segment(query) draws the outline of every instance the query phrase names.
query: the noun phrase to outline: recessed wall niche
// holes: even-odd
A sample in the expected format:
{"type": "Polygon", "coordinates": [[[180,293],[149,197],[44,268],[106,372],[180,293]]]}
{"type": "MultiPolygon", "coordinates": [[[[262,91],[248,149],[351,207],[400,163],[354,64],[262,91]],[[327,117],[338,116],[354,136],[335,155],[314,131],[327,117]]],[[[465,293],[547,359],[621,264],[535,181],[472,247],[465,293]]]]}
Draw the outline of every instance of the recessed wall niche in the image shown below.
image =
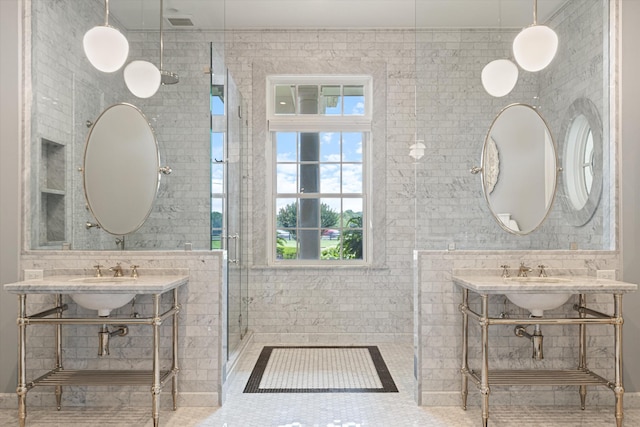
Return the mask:
{"type": "Polygon", "coordinates": [[[40,181],[40,230],[39,241],[41,246],[45,246],[55,244],[59,244],[65,241],[65,196],[66,168],[65,145],[43,138],[42,137],[41,142],[40,181]]]}

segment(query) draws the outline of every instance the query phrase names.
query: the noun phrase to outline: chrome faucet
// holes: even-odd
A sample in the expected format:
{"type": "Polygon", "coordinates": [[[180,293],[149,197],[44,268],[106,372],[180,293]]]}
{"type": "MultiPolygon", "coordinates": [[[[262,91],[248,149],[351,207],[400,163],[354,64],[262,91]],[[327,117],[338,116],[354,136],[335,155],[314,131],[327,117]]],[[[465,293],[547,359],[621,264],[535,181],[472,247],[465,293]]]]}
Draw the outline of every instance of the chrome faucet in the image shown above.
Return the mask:
{"type": "Polygon", "coordinates": [[[102,273],[101,269],[103,266],[98,263],[99,264],[94,265],[95,271],[95,277],[102,277],[102,273]]]}
{"type": "Polygon", "coordinates": [[[521,262],[518,273],[518,277],[527,277],[527,273],[532,271],[532,268],[528,267],[524,265],[524,262],[521,262]]]}
{"type": "Polygon", "coordinates": [[[542,265],[538,265],[539,270],[540,269],[539,273],[539,277],[547,277],[547,273],[546,273],[545,269],[547,266],[540,264],[542,265]]]}
{"type": "Polygon", "coordinates": [[[502,278],[509,278],[510,276],[509,270],[510,266],[505,264],[500,266],[503,269],[502,274],[502,278]]]}
{"type": "Polygon", "coordinates": [[[114,272],[114,276],[112,277],[123,277],[123,271],[120,263],[116,263],[118,264],[114,267],[110,267],[109,270],[114,272]]]}

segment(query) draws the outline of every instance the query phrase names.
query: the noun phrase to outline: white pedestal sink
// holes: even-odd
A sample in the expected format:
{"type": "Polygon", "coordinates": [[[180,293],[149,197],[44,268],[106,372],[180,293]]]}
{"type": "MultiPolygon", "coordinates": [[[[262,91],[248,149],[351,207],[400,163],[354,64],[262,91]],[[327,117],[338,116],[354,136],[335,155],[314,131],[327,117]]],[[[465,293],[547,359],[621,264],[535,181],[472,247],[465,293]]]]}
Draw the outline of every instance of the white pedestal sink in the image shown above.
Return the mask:
{"type": "MultiPolygon", "coordinates": [[[[529,311],[533,317],[542,317],[545,310],[551,310],[559,307],[566,303],[573,293],[521,293],[506,293],[505,296],[514,304],[529,311]]],[[[533,284],[538,283],[543,284],[569,282],[570,279],[551,277],[513,277],[505,279],[506,281],[533,284]]]]}
{"type": "MultiPolygon", "coordinates": [[[[99,316],[106,317],[110,315],[111,310],[119,308],[127,304],[134,298],[136,294],[110,293],[78,293],[76,294],[70,294],[71,298],[78,304],[87,309],[97,310],[99,316]]],[[[132,277],[83,277],[81,278],[72,279],[69,281],[85,283],[95,283],[106,284],[110,283],[127,284],[136,284],[136,278],[132,277]]]]}

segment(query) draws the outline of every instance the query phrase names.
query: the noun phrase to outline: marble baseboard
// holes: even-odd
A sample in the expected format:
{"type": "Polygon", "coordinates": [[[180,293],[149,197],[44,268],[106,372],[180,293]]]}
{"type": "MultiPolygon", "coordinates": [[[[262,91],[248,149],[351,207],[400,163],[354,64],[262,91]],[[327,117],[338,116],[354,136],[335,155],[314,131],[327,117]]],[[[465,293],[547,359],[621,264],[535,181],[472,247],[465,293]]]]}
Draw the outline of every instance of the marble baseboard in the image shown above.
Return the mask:
{"type": "Polygon", "coordinates": [[[413,343],[414,335],[410,333],[400,333],[396,334],[384,333],[375,334],[359,333],[347,333],[343,334],[329,333],[325,334],[319,333],[300,334],[296,333],[264,333],[256,332],[253,339],[255,343],[275,345],[277,344],[300,345],[306,344],[339,345],[359,344],[404,343],[411,345],[413,343]]]}
{"type": "MultiPolygon", "coordinates": [[[[68,399],[64,399],[65,394],[63,392],[63,406],[68,407],[124,407],[129,406],[140,407],[151,406],[151,395],[149,391],[136,391],[130,392],[122,391],[91,391],[89,392],[67,392],[68,399]]],[[[178,396],[178,407],[220,407],[219,392],[180,392],[178,396]]],[[[35,390],[28,393],[27,398],[27,407],[50,407],[55,411],[55,396],[53,392],[35,390]]],[[[0,409],[17,409],[18,405],[16,393],[0,393],[0,409]]],[[[171,393],[163,392],[161,396],[161,409],[171,408],[172,404],[171,393]]]]}
{"type": "MultiPolygon", "coordinates": [[[[489,406],[503,406],[508,405],[519,406],[574,406],[579,407],[580,401],[577,389],[573,390],[556,387],[544,387],[544,389],[525,391],[510,391],[500,390],[491,392],[489,406]]],[[[461,402],[460,392],[421,392],[421,406],[429,407],[460,406],[461,402]]],[[[589,386],[586,403],[587,407],[614,407],[614,393],[603,388],[598,391],[589,386]]],[[[640,392],[626,392],[624,396],[624,408],[629,409],[640,409],[640,392]]],[[[467,403],[469,407],[477,407],[481,405],[480,394],[477,390],[472,389],[471,384],[467,403]]]]}

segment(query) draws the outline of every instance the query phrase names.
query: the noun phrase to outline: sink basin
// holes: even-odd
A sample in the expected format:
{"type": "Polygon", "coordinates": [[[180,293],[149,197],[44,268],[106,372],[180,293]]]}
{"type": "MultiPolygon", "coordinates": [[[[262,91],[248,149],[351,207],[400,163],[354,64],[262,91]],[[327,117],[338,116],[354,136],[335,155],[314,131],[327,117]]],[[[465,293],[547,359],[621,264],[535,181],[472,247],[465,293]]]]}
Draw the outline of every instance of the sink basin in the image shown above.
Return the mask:
{"type": "MultiPolygon", "coordinates": [[[[106,293],[80,293],[70,295],[75,302],[83,307],[88,309],[97,310],[99,316],[104,317],[109,316],[110,312],[125,305],[133,299],[136,294],[106,293]]],[[[91,283],[96,283],[107,284],[105,283],[131,284],[136,283],[136,277],[82,277],[69,280],[72,282],[91,283]]]]}
{"type": "Polygon", "coordinates": [[[87,293],[83,294],[70,294],[71,298],[78,304],[88,309],[97,310],[99,316],[104,317],[109,316],[110,312],[125,305],[135,297],[135,294],[110,294],[87,293]]]}
{"type": "MultiPolygon", "coordinates": [[[[505,295],[510,301],[516,305],[529,311],[532,316],[542,317],[544,310],[550,310],[561,306],[566,303],[572,294],[570,293],[511,293],[505,295]]],[[[519,278],[523,280],[527,278],[519,278]]]]}
{"type": "Polygon", "coordinates": [[[556,283],[569,282],[572,280],[568,278],[550,277],[510,277],[504,279],[507,281],[515,282],[532,283],[556,283]]]}

